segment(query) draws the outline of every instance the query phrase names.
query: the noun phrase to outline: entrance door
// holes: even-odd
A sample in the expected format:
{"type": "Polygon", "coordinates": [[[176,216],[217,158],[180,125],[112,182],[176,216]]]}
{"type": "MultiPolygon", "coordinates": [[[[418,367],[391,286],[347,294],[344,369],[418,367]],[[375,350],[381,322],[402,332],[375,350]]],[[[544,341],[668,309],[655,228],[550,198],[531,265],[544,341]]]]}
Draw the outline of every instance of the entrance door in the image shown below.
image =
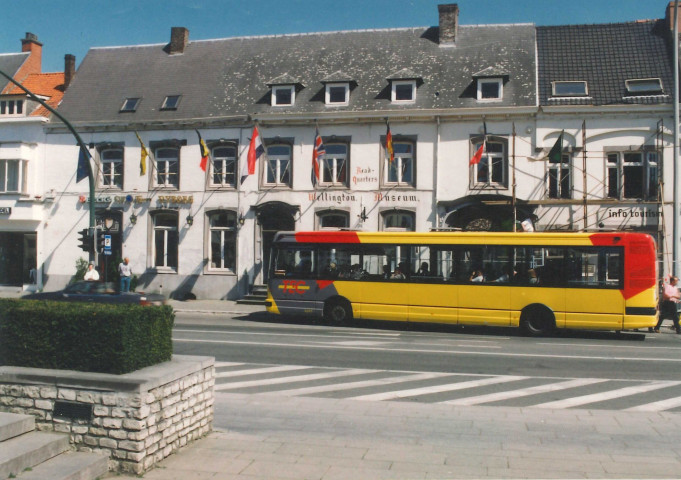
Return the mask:
{"type": "Polygon", "coordinates": [[[270,250],[275,234],[279,231],[295,231],[295,222],[292,207],[286,204],[280,203],[266,204],[258,211],[258,220],[260,225],[262,250],[261,263],[259,270],[262,272],[262,283],[266,283],[268,279],[268,272],[270,257],[270,250]]]}
{"type": "Polygon", "coordinates": [[[24,233],[16,232],[2,232],[0,235],[0,285],[15,286],[21,286],[23,281],[24,251],[24,233]]]}

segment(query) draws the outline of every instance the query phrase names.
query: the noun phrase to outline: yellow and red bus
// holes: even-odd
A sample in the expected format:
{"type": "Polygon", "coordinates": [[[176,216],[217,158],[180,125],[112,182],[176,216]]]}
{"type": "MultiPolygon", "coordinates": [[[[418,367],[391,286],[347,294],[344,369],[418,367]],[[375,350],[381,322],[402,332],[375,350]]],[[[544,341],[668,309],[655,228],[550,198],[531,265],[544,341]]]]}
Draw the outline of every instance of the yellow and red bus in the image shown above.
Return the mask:
{"type": "Polygon", "coordinates": [[[271,255],[268,285],[267,311],[278,314],[305,314],[323,316],[334,324],[356,319],[521,327],[528,335],[547,335],[557,328],[612,330],[618,331],[656,326],[658,304],[656,245],[651,235],[631,232],[568,233],[396,232],[317,231],[313,232],[279,232],[274,239],[271,255]]]}

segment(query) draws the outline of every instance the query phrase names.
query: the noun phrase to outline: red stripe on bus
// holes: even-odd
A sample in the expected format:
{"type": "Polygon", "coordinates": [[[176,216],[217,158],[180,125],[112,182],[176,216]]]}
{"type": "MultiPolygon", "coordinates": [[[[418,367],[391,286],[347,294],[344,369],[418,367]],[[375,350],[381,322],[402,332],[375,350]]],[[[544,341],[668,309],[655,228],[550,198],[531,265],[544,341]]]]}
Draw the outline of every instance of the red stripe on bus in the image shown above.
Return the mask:
{"type": "Polygon", "coordinates": [[[302,243],[360,243],[360,242],[357,232],[345,231],[318,231],[316,232],[296,232],[295,237],[296,241],[302,243]]]}
{"type": "Polygon", "coordinates": [[[317,280],[317,284],[319,289],[321,290],[325,288],[334,283],[334,281],[332,280],[317,280]]]}
{"type": "Polygon", "coordinates": [[[647,235],[635,235],[619,233],[598,233],[590,235],[591,243],[596,246],[625,246],[625,269],[624,288],[621,292],[625,300],[630,298],[648,289],[656,287],[656,251],[654,239],[647,235]]]}

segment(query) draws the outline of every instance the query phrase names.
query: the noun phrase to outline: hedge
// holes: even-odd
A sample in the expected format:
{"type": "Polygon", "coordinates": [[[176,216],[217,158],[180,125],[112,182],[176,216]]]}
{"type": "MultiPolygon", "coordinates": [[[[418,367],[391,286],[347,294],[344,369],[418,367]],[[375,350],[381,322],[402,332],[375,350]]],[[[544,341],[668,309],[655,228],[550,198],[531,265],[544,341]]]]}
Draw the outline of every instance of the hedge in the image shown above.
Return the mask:
{"type": "Polygon", "coordinates": [[[174,320],[174,312],[171,306],[153,307],[149,306],[77,303],[35,300],[11,299],[0,299],[0,365],[5,365],[119,374],[126,373],[169,360],[172,355],[172,331],[174,320]]]}

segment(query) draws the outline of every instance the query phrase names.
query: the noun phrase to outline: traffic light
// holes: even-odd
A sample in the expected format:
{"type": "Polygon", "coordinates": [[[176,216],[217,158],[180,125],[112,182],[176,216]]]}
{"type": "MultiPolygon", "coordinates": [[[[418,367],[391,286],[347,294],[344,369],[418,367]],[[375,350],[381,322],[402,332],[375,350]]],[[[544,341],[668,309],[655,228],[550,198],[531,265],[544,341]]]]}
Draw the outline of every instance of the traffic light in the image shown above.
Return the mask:
{"type": "Polygon", "coordinates": [[[78,232],[79,240],[79,247],[84,251],[89,252],[93,252],[93,239],[88,228],[85,228],[78,232]]]}
{"type": "Polygon", "coordinates": [[[105,233],[102,229],[97,229],[96,232],[96,248],[98,253],[102,253],[104,251],[105,247],[105,233]]]}

